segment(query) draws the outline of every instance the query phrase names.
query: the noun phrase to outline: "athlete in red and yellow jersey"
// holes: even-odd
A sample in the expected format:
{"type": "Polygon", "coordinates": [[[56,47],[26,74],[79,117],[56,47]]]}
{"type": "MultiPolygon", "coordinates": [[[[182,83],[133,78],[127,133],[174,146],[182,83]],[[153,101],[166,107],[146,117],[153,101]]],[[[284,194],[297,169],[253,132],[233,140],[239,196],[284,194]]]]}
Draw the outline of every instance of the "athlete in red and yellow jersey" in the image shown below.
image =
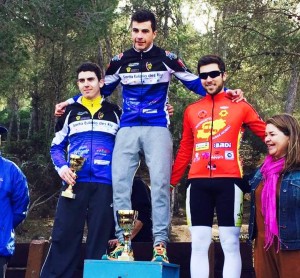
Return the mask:
{"type": "Polygon", "coordinates": [[[171,184],[177,185],[185,171],[186,167],[191,163],[188,178],[202,178],[231,177],[242,178],[242,169],[239,158],[239,150],[241,137],[246,126],[263,140],[264,136],[265,124],[260,118],[257,113],[250,104],[245,101],[239,102],[233,102],[229,99],[224,91],[222,91],[215,95],[208,95],[200,100],[188,106],[184,114],[182,139],[173,169],[171,184]]]}
{"type": "Polygon", "coordinates": [[[240,140],[246,126],[263,140],[265,133],[265,125],[251,105],[245,101],[234,103],[229,99],[224,91],[224,83],[226,79],[225,65],[220,57],[213,55],[208,55],[201,58],[198,63],[198,70],[202,85],[208,94],[204,98],[188,106],[184,114],[182,140],[172,170],[171,185],[175,186],[180,180],[189,164],[191,165],[188,176],[189,180],[186,203],[187,218],[191,233],[192,240],[191,273],[192,278],[209,277],[208,249],[211,241],[211,232],[214,213],[216,209],[218,219],[220,239],[225,258],[223,273],[223,277],[238,278],[241,273],[241,261],[239,249],[239,238],[243,205],[243,193],[241,189],[242,179],[242,169],[239,157],[240,140]]]}

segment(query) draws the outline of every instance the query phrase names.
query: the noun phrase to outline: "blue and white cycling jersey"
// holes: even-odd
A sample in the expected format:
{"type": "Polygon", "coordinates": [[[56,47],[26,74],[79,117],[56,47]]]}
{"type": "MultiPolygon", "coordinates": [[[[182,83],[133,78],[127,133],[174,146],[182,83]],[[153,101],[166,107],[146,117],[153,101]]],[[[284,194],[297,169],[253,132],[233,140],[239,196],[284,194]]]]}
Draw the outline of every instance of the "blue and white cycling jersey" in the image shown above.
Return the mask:
{"type": "Polygon", "coordinates": [[[115,56],[111,61],[106,72],[105,79],[105,84],[101,91],[102,95],[107,96],[111,94],[120,82],[122,83],[123,111],[120,127],[137,126],[158,126],[167,127],[169,124],[169,117],[165,107],[168,100],[168,92],[171,79],[173,75],[185,85],[185,87],[200,95],[207,94],[201,84],[199,77],[191,73],[180,59],[173,53],[164,50],[154,45],[149,50],[144,52],[139,52],[132,48],[122,53],[115,56]]]}
{"type": "MultiPolygon", "coordinates": [[[[166,107],[170,82],[173,74],[186,88],[200,95],[205,96],[206,94],[199,77],[190,72],[181,60],[173,53],[162,49],[154,45],[147,51],[143,52],[139,52],[132,48],[113,57],[107,69],[105,77],[105,83],[101,90],[101,96],[109,96],[121,82],[122,87],[123,107],[123,112],[120,123],[120,128],[134,126],[155,126],[168,127],[170,122],[166,107]]],[[[78,94],[72,99],[68,99],[69,104],[74,103],[82,94],[78,94]]]]}
{"type": "Polygon", "coordinates": [[[112,154],[115,142],[115,137],[119,127],[119,118],[122,110],[116,105],[112,104],[107,101],[102,101],[102,107],[92,116],[88,109],[81,104],[79,99],[73,104],[68,106],[63,116],[59,118],[55,128],[56,133],[52,143],[50,152],[52,160],[58,173],[64,167],[69,166],[69,157],[66,157],[66,153],[71,154],[75,154],[84,157],[85,160],[82,169],[76,173],[77,177],[76,182],[96,182],[111,185],[112,183],[111,166],[112,154]]]}

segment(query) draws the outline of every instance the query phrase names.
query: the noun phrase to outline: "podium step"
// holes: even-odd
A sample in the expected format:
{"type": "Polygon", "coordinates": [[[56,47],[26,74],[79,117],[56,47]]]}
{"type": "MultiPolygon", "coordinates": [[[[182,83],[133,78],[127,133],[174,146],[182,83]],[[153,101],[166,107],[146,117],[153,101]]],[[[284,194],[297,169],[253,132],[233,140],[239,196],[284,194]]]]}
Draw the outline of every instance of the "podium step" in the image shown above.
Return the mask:
{"type": "Polygon", "coordinates": [[[131,262],[120,261],[98,260],[84,260],[84,267],[83,278],[179,278],[179,265],[160,262],[133,261],[131,262]]]}

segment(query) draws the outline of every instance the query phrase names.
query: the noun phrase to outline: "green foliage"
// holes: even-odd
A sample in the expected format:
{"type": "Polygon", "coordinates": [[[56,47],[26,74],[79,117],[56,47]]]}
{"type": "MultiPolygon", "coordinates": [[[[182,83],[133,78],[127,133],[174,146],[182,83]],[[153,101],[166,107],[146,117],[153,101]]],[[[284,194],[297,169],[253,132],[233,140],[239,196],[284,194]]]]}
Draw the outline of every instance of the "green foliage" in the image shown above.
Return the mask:
{"type": "Polygon", "coordinates": [[[296,1],[207,1],[213,4],[218,11],[220,16],[216,23],[216,28],[218,32],[218,36],[215,42],[218,46],[219,52],[226,60],[231,78],[229,79],[230,85],[241,86],[247,93],[247,99],[256,106],[258,110],[263,112],[267,116],[284,111],[284,106],[287,96],[290,92],[288,86],[291,75],[292,65],[296,65],[299,73],[300,59],[299,50],[300,40],[300,35],[299,31],[300,23],[300,16],[296,13],[298,2],[296,1]],[[265,97],[270,95],[273,97],[265,97]]]}

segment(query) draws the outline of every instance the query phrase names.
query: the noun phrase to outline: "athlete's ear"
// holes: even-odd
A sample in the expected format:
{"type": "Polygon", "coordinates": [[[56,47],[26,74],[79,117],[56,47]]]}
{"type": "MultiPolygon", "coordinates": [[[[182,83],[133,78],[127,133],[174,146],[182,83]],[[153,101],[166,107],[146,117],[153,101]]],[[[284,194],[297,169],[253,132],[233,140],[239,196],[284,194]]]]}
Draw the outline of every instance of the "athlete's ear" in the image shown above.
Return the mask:
{"type": "Polygon", "coordinates": [[[100,79],[99,82],[99,86],[101,89],[104,85],[104,79],[100,79]]]}
{"type": "Polygon", "coordinates": [[[227,73],[225,71],[222,75],[223,81],[226,81],[227,77],[227,73]]]}

